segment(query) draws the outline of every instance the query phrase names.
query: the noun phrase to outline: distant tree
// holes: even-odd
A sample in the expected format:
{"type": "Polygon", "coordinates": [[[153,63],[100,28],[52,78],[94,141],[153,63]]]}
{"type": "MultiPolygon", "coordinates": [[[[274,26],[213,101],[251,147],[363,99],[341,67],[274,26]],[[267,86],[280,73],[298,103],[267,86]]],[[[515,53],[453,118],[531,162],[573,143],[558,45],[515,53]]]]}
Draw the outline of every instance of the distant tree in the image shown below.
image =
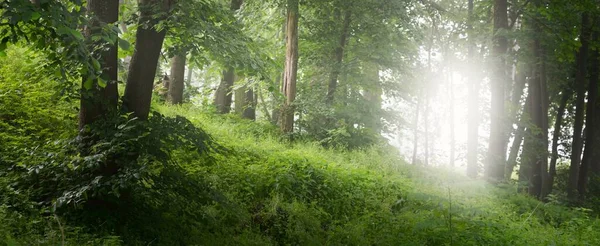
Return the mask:
{"type": "Polygon", "coordinates": [[[185,83],[185,81],[186,53],[181,51],[172,57],[171,62],[171,68],[170,75],[171,80],[169,84],[167,97],[167,101],[172,104],[181,104],[183,101],[183,94],[185,83]]]}
{"type": "MultiPolygon", "coordinates": [[[[215,93],[214,100],[214,104],[217,108],[217,112],[223,114],[229,113],[231,109],[232,99],[233,94],[232,92],[232,88],[234,84],[235,76],[235,68],[229,64],[223,72],[221,81],[215,93]]],[[[240,9],[243,3],[243,0],[231,0],[230,9],[232,11],[236,11],[240,9]]]]}

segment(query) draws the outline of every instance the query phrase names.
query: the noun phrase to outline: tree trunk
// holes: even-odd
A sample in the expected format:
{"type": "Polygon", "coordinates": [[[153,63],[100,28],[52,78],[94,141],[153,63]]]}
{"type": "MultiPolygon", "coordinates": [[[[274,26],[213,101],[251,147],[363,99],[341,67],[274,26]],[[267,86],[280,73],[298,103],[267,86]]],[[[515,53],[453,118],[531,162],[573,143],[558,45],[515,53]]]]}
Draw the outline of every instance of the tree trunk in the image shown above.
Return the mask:
{"type": "Polygon", "coordinates": [[[214,100],[214,104],[217,108],[217,112],[221,114],[225,114],[229,113],[231,109],[232,99],[232,88],[234,84],[235,76],[235,71],[232,67],[223,71],[221,82],[218,87],[215,94],[214,100]]]}
{"type": "MultiPolygon", "coordinates": [[[[234,83],[235,75],[235,69],[229,65],[223,72],[221,81],[215,93],[214,100],[214,104],[217,109],[217,113],[226,114],[230,112],[231,108],[233,92],[232,91],[232,87],[234,83]]],[[[243,0],[231,0],[230,7],[230,11],[236,11],[240,9],[243,3],[243,0]]]]}
{"type": "MultiPolygon", "coordinates": [[[[547,193],[546,184],[548,180],[548,119],[547,121],[548,114],[547,110],[548,104],[544,52],[542,47],[541,40],[543,34],[540,25],[536,22],[532,20],[534,62],[533,63],[533,77],[529,84],[529,93],[531,100],[529,105],[531,118],[531,127],[528,127],[527,134],[525,138],[526,145],[524,145],[522,166],[528,168],[529,176],[525,176],[528,182],[528,193],[532,196],[542,199],[547,193]]],[[[539,1],[536,1],[535,5],[539,7],[539,1]]]]}
{"type": "MultiPolygon", "coordinates": [[[[83,78],[80,103],[79,120],[79,130],[85,126],[92,123],[97,119],[103,116],[109,111],[116,110],[118,101],[118,92],[117,83],[118,77],[117,68],[118,70],[117,47],[116,42],[105,45],[106,49],[100,55],[99,61],[103,70],[101,77],[107,84],[103,87],[99,85],[97,79],[93,84],[91,89],[86,90],[83,84],[89,78],[83,78]]],[[[87,0],[87,11],[92,15],[92,19],[89,24],[85,29],[85,37],[90,40],[93,36],[102,32],[103,25],[107,24],[110,25],[118,21],[119,7],[118,1],[87,0]]],[[[92,42],[92,47],[99,44],[96,42],[92,42]]]]}
{"type": "Polygon", "coordinates": [[[507,159],[505,173],[505,179],[510,180],[517,164],[517,159],[521,145],[523,141],[526,129],[525,125],[530,113],[528,105],[529,105],[530,98],[529,95],[526,99],[525,105],[522,112],[520,117],[518,117],[518,109],[520,106],[520,99],[523,93],[523,89],[527,83],[527,73],[524,68],[517,76],[517,83],[513,92],[512,101],[514,107],[513,112],[515,121],[517,125],[517,129],[514,131],[514,135],[513,142],[509,150],[509,155],[507,159]],[[515,94],[514,92],[517,92],[518,88],[520,88],[520,93],[515,94]]]}
{"type": "MultiPolygon", "coordinates": [[[[585,122],[587,131],[586,133],[587,137],[585,141],[585,148],[578,180],[578,192],[581,200],[584,200],[587,191],[588,179],[588,172],[593,164],[596,154],[598,141],[596,132],[600,126],[599,122],[595,122],[597,113],[596,108],[598,101],[598,86],[599,72],[598,70],[600,65],[599,58],[599,54],[597,49],[595,47],[591,57],[588,96],[586,118],[585,122]]],[[[594,31],[592,40],[595,44],[598,39],[598,32],[594,31]]]]}
{"type": "Polygon", "coordinates": [[[330,104],[333,102],[338,81],[338,78],[341,72],[342,63],[344,54],[344,51],[349,34],[349,30],[351,19],[351,12],[348,10],[346,10],[343,22],[342,28],[338,45],[335,50],[335,59],[333,65],[332,71],[330,75],[327,94],[326,99],[326,103],[330,104]]]}
{"type": "Polygon", "coordinates": [[[171,81],[169,85],[167,97],[167,101],[173,104],[181,104],[183,101],[184,82],[186,59],[186,53],[181,53],[176,55],[172,58],[170,75],[171,81]]]}
{"type": "Polygon", "coordinates": [[[493,65],[493,74],[491,78],[491,119],[490,133],[488,154],[488,158],[485,169],[488,180],[495,181],[502,180],[504,177],[505,145],[504,141],[505,137],[504,120],[505,111],[504,98],[506,79],[506,65],[504,56],[507,50],[508,43],[506,37],[502,33],[508,30],[507,0],[495,0],[494,9],[494,32],[492,53],[493,65]]]}
{"type": "Polygon", "coordinates": [[[587,60],[589,45],[589,19],[587,13],[582,14],[582,20],[580,40],[581,46],[577,55],[576,91],[576,108],[572,146],[572,150],[571,161],[567,191],[568,197],[573,200],[577,198],[577,190],[579,171],[579,167],[581,159],[582,147],[582,132],[584,117],[585,98],[586,90],[585,82],[587,74],[587,60]]]}
{"type": "Polygon", "coordinates": [[[193,69],[191,65],[188,65],[187,70],[188,68],[187,73],[186,86],[190,88],[191,88],[192,84],[193,74],[193,69]]]}
{"type": "Polygon", "coordinates": [[[453,70],[451,66],[448,72],[449,94],[449,105],[450,109],[449,116],[450,138],[450,154],[449,165],[450,167],[454,167],[456,158],[455,155],[455,119],[454,96],[454,92],[452,74],[453,70]]]}
{"type": "MultiPolygon", "coordinates": [[[[468,77],[468,94],[469,96],[467,134],[467,176],[473,178],[477,177],[479,167],[478,166],[478,146],[479,110],[478,106],[479,86],[479,82],[474,74],[470,74],[468,77]]],[[[471,66],[475,65],[474,56],[475,58],[475,42],[472,24],[473,24],[473,0],[468,0],[468,24],[467,28],[468,32],[468,61],[471,66]]]]}
{"type": "Polygon", "coordinates": [[[562,125],[564,114],[568,101],[571,96],[570,91],[563,91],[563,94],[561,98],[560,104],[556,112],[556,117],[554,126],[554,130],[552,144],[552,149],[551,160],[549,168],[549,184],[548,191],[551,192],[553,187],[554,180],[556,176],[556,166],[558,158],[558,142],[560,138],[561,134],[562,125]]]}
{"type": "Polygon", "coordinates": [[[256,120],[256,101],[253,89],[252,88],[248,88],[245,93],[245,97],[244,98],[245,102],[245,106],[243,109],[242,118],[247,119],[254,120],[252,121],[256,120]]]}
{"type": "Polygon", "coordinates": [[[418,93],[418,97],[416,99],[416,105],[414,122],[413,127],[413,135],[414,133],[413,140],[413,147],[412,164],[415,165],[417,164],[418,146],[419,119],[420,105],[421,97],[421,93],[418,93]]]}
{"type": "Polygon", "coordinates": [[[143,120],[147,119],[149,114],[153,87],[155,77],[159,58],[166,32],[167,29],[157,30],[156,25],[167,18],[169,12],[175,1],[171,0],[138,0],[138,4],[140,12],[139,24],[136,35],[135,50],[133,54],[129,69],[123,101],[124,110],[143,120]]]}
{"type": "Polygon", "coordinates": [[[298,61],[298,20],[299,15],[298,0],[287,0],[287,28],[286,53],[285,66],[283,80],[283,93],[285,97],[285,101],[281,111],[281,131],[285,133],[290,133],[293,131],[294,119],[294,113],[295,109],[293,104],[296,96],[296,85],[298,61]]]}

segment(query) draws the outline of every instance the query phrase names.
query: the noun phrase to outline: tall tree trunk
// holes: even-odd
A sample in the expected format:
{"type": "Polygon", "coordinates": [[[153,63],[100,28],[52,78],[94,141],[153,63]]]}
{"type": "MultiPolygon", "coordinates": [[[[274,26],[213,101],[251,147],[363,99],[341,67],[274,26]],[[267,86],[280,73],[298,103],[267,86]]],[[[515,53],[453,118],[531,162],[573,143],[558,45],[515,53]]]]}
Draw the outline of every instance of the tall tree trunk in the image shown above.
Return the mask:
{"type": "Polygon", "coordinates": [[[449,93],[450,94],[449,103],[450,110],[449,114],[450,140],[450,156],[449,165],[450,167],[454,167],[455,163],[455,129],[455,117],[454,112],[455,114],[454,101],[454,89],[453,87],[452,68],[451,66],[449,71],[448,71],[449,93]]]}
{"type": "Polygon", "coordinates": [[[527,98],[520,117],[518,115],[518,108],[521,107],[520,100],[523,93],[524,88],[527,83],[527,73],[524,67],[517,75],[517,80],[515,86],[515,90],[513,90],[512,100],[512,104],[513,108],[512,115],[516,123],[517,127],[514,132],[513,142],[509,149],[509,155],[507,159],[505,173],[505,179],[510,180],[511,178],[517,163],[517,159],[519,152],[526,130],[525,123],[529,116],[529,111],[528,102],[530,99],[528,96],[527,98]]]}
{"type": "Polygon", "coordinates": [[[167,97],[167,101],[172,104],[181,104],[183,101],[184,82],[186,59],[186,54],[183,52],[179,53],[172,57],[171,65],[170,78],[171,80],[169,84],[168,92],[167,97]]]}
{"type": "MultiPolygon", "coordinates": [[[[523,192],[527,192],[530,186],[530,178],[532,175],[532,171],[528,161],[526,160],[529,155],[527,152],[533,149],[532,144],[531,126],[527,123],[530,122],[533,115],[531,111],[534,98],[534,93],[528,93],[524,107],[524,111],[521,117],[520,121],[522,125],[521,126],[523,130],[522,141],[523,142],[521,156],[521,163],[519,167],[518,175],[519,185],[519,191],[523,192]]],[[[516,147],[514,152],[511,152],[511,160],[513,158],[512,153],[515,153],[514,159],[515,159],[514,163],[516,166],[516,158],[518,151],[518,146],[515,146],[516,143],[513,143],[513,148],[516,147]]],[[[530,81],[529,89],[530,87],[531,89],[533,81],[530,81]]]]}
{"type": "MultiPolygon", "coordinates": [[[[469,97],[468,112],[467,137],[467,175],[472,178],[477,177],[479,167],[478,166],[478,149],[479,107],[478,103],[479,87],[479,83],[478,78],[473,74],[468,75],[468,93],[469,97]]],[[[474,19],[473,10],[474,7],[473,0],[469,0],[468,3],[468,59],[471,66],[475,65],[474,56],[475,58],[475,40],[473,30],[473,23],[474,19]]]]}
{"type": "MultiPolygon", "coordinates": [[[[101,58],[99,59],[103,71],[101,77],[106,83],[105,87],[100,86],[97,79],[92,85],[91,89],[87,90],[84,85],[88,78],[83,78],[80,103],[79,120],[79,130],[85,126],[92,123],[97,119],[103,116],[108,112],[116,109],[118,101],[118,90],[117,86],[118,74],[117,72],[118,66],[116,39],[113,43],[106,44],[106,49],[100,54],[101,58]]],[[[102,32],[103,25],[107,24],[110,25],[118,21],[119,7],[118,1],[87,0],[87,10],[92,16],[92,20],[85,29],[85,35],[88,40],[91,40],[92,36],[102,32]]],[[[96,42],[92,42],[92,47],[99,44],[96,42]]]]}
{"type": "MultiPolygon", "coordinates": [[[[588,179],[588,170],[590,170],[594,160],[594,156],[596,155],[598,142],[596,131],[598,131],[599,123],[595,121],[597,112],[595,107],[598,103],[598,89],[599,71],[598,71],[600,64],[599,60],[600,58],[597,48],[594,48],[591,58],[591,67],[590,72],[586,119],[586,127],[587,131],[586,133],[587,137],[585,141],[585,148],[578,180],[578,192],[581,200],[584,200],[587,191],[588,179]]],[[[595,44],[598,39],[598,31],[594,31],[592,40],[595,44]]]]}
{"type": "Polygon", "coordinates": [[[582,131],[584,119],[584,113],[586,88],[585,83],[587,72],[587,60],[589,45],[589,19],[588,14],[584,12],[582,15],[582,20],[580,40],[581,46],[577,55],[576,91],[576,108],[572,146],[571,162],[567,190],[568,197],[573,200],[577,198],[577,190],[580,163],[583,144],[582,143],[582,131]]]}
{"type": "Polygon", "coordinates": [[[126,112],[131,112],[140,119],[146,120],[149,114],[154,80],[158,64],[158,61],[166,33],[166,29],[157,30],[157,24],[166,19],[175,1],[173,0],[138,0],[138,4],[140,12],[139,24],[136,35],[135,50],[133,54],[129,69],[123,101],[123,105],[126,112]]]}
{"type": "Polygon", "coordinates": [[[551,192],[553,187],[554,180],[556,176],[556,166],[558,158],[558,142],[561,136],[562,124],[564,115],[568,101],[571,96],[572,95],[570,91],[563,91],[563,92],[559,106],[556,112],[556,118],[554,124],[554,130],[552,143],[552,147],[551,160],[549,168],[549,182],[548,191],[551,192]]]}
{"type": "Polygon", "coordinates": [[[491,79],[491,120],[489,144],[488,154],[488,158],[485,169],[487,178],[492,181],[502,180],[504,177],[505,146],[504,139],[505,132],[504,125],[505,113],[504,96],[506,80],[506,64],[504,56],[507,50],[508,43],[506,38],[503,33],[508,30],[508,23],[507,0],[495,0],[494,9],[493,47],[491,56],[494,62],[493,75],[491,79]]]}
{"type": "MultiPolygon", "coordinates": [[[[594,124],[596,128],[593,135],[589,137],[595,139],[594,146],[594,150],[589,152],[591,152],[589,160],[590,162],[589,166],[590,170],[590,177],[594,183],[589,183],[594,185],[594,189],[600,187],[598,183],[600,176],[600,141],[600,122],[600,98],[597,97],[596,102],[594,106],[594,124]]],[[[596,47],[595,46],[593,54],[593,65],[590,72],[590,79],[596,80],[596,85],[598,85],[598,82],[600,74],[599,68],[600,58],[600,48],[596,47]]],[[[594,34],[594,42],[598,42],[600,31],[596,30],[594,34]]],[[[596,16],[596,26],[600,26],[600,17],[596,16]]],[[[594,88],[597,90],[598,88],[594,88]]]]}
{"type": "Polygon", "coordinates": [[[417,164],[418,147],[418,143],[419,137],[418,139],[419,127],[419,118],[421,99],[421,95],[420,90],[422,89],[419,89],[418,97],[416,99],[416,105],[414,122],[413,127],[413,147],[412,164],[415,165],[417,164]]]}
{"type": "MultiPolygon", "coordinates": [[[[528,184],[528,193],[533,196],[539,199],[545,197],[547,190],[544,185],[548,180],[548,121],[547,119],[548,115],[547,110],[548,106],[546,78],[544,53],[541,42],[542,32],[540,25],[536,22],[532,21],[534,61],[533,77],[529,85],[529,93],[531,97],[530,109],[532,126],[527,128],[526,143],[523,150],[523,166],[529,169],[528,184]]],[[[539,7],[539,1],[536,1],[535,5],[539,7]]]]}
{"type": "MultiPolygon", "coordinates": [[[[222,114],[226,114],[230,112],[231,108],[233,92],[232,91],[232,87],[234,83],[235,75],[235,69],[229,65],[223,72],[221,81],[215,93],[213,104],[216,106],[218,113],[222,114]]],[[[230,11],[236,11],[240,9],[243,3],[243,0],[231,0],[230,7],[230,11]]]]}
{"type": "Polygon", "coordinates": [[[294,113],[295,109],[293,104],[296,96],[296,85],[298,61],[298,22],[299,16],[298,9],[299,11],[298,0],[287,0],[287,26],[286,30],[287,34],[286,47],[286,53],[285,66],[283,78],[283,93],[285,97],[285,101],[281,111],[281,131],[285,133],[290,133],[293,131],[294,119],[294,113]]]}
{"type": "Polygon", "coordinates": [[[254,90],[252,88],[248,88],[245,92],[244,103],[245,107],[243,108],[242,117],[243,118],[245,119],[256,120],[256,105],[257,105],[256,101],[257,101],[254,94],[254,90]]]}
{"type": "Polygon", "coordinates": [[[346,45],[349,34],[351,18],[351,12],[347,9],[344,16],[339,42],[335,50],[335,59],[333,65],[332,71],[330,75],[327,94],[326,99],[326,103],[330,104],[333,102],[336,89],[337,88],[338,78],[341,72],[343,58],[344,54],[344,50],[346,45]]]}

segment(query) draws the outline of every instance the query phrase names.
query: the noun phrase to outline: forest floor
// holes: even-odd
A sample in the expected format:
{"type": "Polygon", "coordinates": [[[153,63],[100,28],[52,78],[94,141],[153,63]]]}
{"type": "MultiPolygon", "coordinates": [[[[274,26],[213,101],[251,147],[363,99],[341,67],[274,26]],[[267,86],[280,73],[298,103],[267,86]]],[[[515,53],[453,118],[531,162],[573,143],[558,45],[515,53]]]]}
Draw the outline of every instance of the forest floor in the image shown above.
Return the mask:
{"type": "MultiPolygon", "coordinates": [[[[52,206],[42,205],[44,199],[35,196],[49,178],[34,173],[44,173],[39,167],[61,166],[60,160],[82,160],[75,154],[66,154],[50,147],[77,136],[75,101],[56,100],[49,77],[27,75],[38,68],[35,63],[15,62],[7,63],[0,62],[0,129],[0,245],[600,245],[600,222],[591,210],[567,207],[556,202],[542,203],[529,197],[517,194],[514,185],[494,186],[480,180],[471,180],[460,174],[437,167],[417,167],[406,164],[393,147],[378,146],[352,151],[322,148],[318,143],[302,141],[291,143],[284,140],[270,123],[251,122],[232,115],[222,116],[190,105],[168,106],[155,102],[152,108],[166,117],[182,116],[211,135],[219,150],[210,150],[211,161],[177,146],[162,149],[170,159],[169,165],[152,170],[162,175],[153,179],[155,183],[137,182],[138,193],[132,194],[125,213],[96,214],[88,209],[71,205],[54,210],[52,206]],[[30,180],[22,177],[33,177],[33,185],[18,189],[20,183],[30,180]],[[22,167],[27,172],[20,172],[12,166],[22,167]]],[[[59,172],[51,179],[58,184],[67,184],[74,176],[59,176],[59,172]]],[[[189,127],[178,129],[183,136],[198,129],[189,127]]],[[[95,181],[82,187],[94,191],[95,181]]],[[[68,186],[56,186],[49,189],[55,192],[68,186]]],[[[157,138],[170,139],[166,133],[157,138]]],[[[86,200],[87,195],[75,194],[86,200]]]]}

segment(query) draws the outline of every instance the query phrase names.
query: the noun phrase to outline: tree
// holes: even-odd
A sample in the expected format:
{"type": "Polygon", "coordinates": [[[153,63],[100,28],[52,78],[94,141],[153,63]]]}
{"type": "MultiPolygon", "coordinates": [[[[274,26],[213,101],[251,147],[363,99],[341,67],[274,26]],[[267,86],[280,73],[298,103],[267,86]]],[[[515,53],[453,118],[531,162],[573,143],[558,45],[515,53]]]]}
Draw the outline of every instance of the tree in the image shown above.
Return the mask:
{"type": "Polygon", "coordinates": [[[351,17],[352,17],[351,11],[349,9],[345,9],[343,18],[340,18],[340,10],[336,8],[336,16],[342,21],[342,25],[341,30],[339,36],[339,42],[335,50],[332,70],[330,75],[327,93],[326,101],[329,105],[333,102],[338,82],[338,78],[340,74],[344,55],[344,50],[346,45],[350,30],[351,17]]]}
{"type": "MultiPolygon", "coordinates": [[[[232,99],[232,88],[234,84],[235,76],[235,68],[229,64],[223,72],[222,79],[215,93],[214,100],[214,104],[217,108],[217,112],[223,114],[229,113],[231,109],[232,99]]],[[[243,3],[243,0],[231,0],[230,11],[236,11],[240,9],[243,3]]]]}
{"type": "Polygon", "coordinates": [[[493,68],[491,79],[491,119],[490,134],[488,154],[488,159],[486,163],[486,177],[491,180],[500,180],[504,178],[505,143],[504,142],[504,114],[505,116],[504,96],[506,80],[506,64],[504,56],[507,50],[508,44],[505,32],[508,32],[508,23],[507,0],[495,0],[494,5],[494,13],[493,44],[491,58],[493,61],[493,68]]]}
{"type": "MultiPolygon", "coordinates": [[[[600,61],[600,55],[597,47],[594,47],[591,55],[588,90],[588,97],[586,111],[586,118],[585,123],[586,127],[586,131],[585,149],[583,153],[583,158],[581,163],[581,167],[579,171],[578,184],[578,191],[581,200],[584,200],[587,191],[589,172],[593,165],[597,165],[599,164],[594,162],[598,161],[596,152],[598,151],[598,141],[600,141],[597,137],[597,132],[600,124],[598,124],[596,114],[598,114],[597,108],[598,102],[598,92],[600,61]]],[[[598,43],[598,30],[594,30],[592,37],[592,42],[596,44],[598,43]]],[[[596,25],[600,22],[595,21],[596,25]]]]}
{"type": "Polygon", "coordinates": [[[293,131],[294,119],[294,113],[295,109],[293,104],[296,96],[296,84],[298,64],[298,27],[299,11],[298,0],[287,0],[287,18],[286,22],[287,24],[286,31],[287,35],[286,42],[286,55],[284,72],[283,77],[283,86],[282,90],[285,97],[285,101],[283,107],[281,108],[280,127],[282,132],[286,133],[290,133],[293,131]]]}
{"type": "Polygon", "coordinates": [[[111,42],[107,43],[102,38],[101,41],[93,41],[95,36],[102,35],[104,25],[113,25],[118,21],[119,11],[119,1],[87,0],[87,10],[92,17],[85,29],[85,35],[91,46],[90,50],[100,50],[97,55],[102,72],[98,78],[94,78],[87,76],[83,77],[80,103],[79,120],[79,127],[80,129],[89,124],[102,117],[110,111],[116,110],[118,99],[117,79],[118,73],[117,36],[115,32],[110,38],[111,42]]]}
{"type": "Polygon", "coordinates": [[[577,69],[575,81],[576,93],[576,109],[572,144],[571,161],[567,191],[569,199],[577,199],[577,191],[579,171],[582,149],[582,133],[585,109],[585,98],[586,88],[585,81],[587,74],[587,64],[590,33],[589,20],[588,13],[585,12],[581,15],[580,38],[581,45],[577,55],[577,69]]]}
{"type": "MultiPolygon", "coordinates": [[[[469,102],[468,111],[467,156],[467,175],[472,178],[476,177],[478,172],[478,126],[479,128],[478,117],[479,113],[478,106],[479,82],[473,73],[468,76],[468,85],[469,102]]],[[[474,5],[473,0],[468,0],[468,18],[467,22],[468,44],[468,62],[472,67],[475,63],[474,61],[475,49],[475,42],[473,29],[474,13],[473,15],[474,5]]]]}
{"type": "Polygon", "coordinates": [[[138,0],[139,10],[140,14],[136,36],[135,50],[132,57],[129,69],[123,100],[123,107],[126,112],[132,112],[135,117],[144,120],[149,116],[153,85],[162,46],[166,33],[166,29],[158,25],[161,22],[165,21],[175,4],[175,0],[138,0]]]}
{"type": "Polygon", "coordinates": [[[183,95],[185,80],[186,52],[180,52],[173,56],[171,60],[170,82],[169,85],[167,97],[167,101],[172,104],[181,104],[183,101],[183,95]]]}

